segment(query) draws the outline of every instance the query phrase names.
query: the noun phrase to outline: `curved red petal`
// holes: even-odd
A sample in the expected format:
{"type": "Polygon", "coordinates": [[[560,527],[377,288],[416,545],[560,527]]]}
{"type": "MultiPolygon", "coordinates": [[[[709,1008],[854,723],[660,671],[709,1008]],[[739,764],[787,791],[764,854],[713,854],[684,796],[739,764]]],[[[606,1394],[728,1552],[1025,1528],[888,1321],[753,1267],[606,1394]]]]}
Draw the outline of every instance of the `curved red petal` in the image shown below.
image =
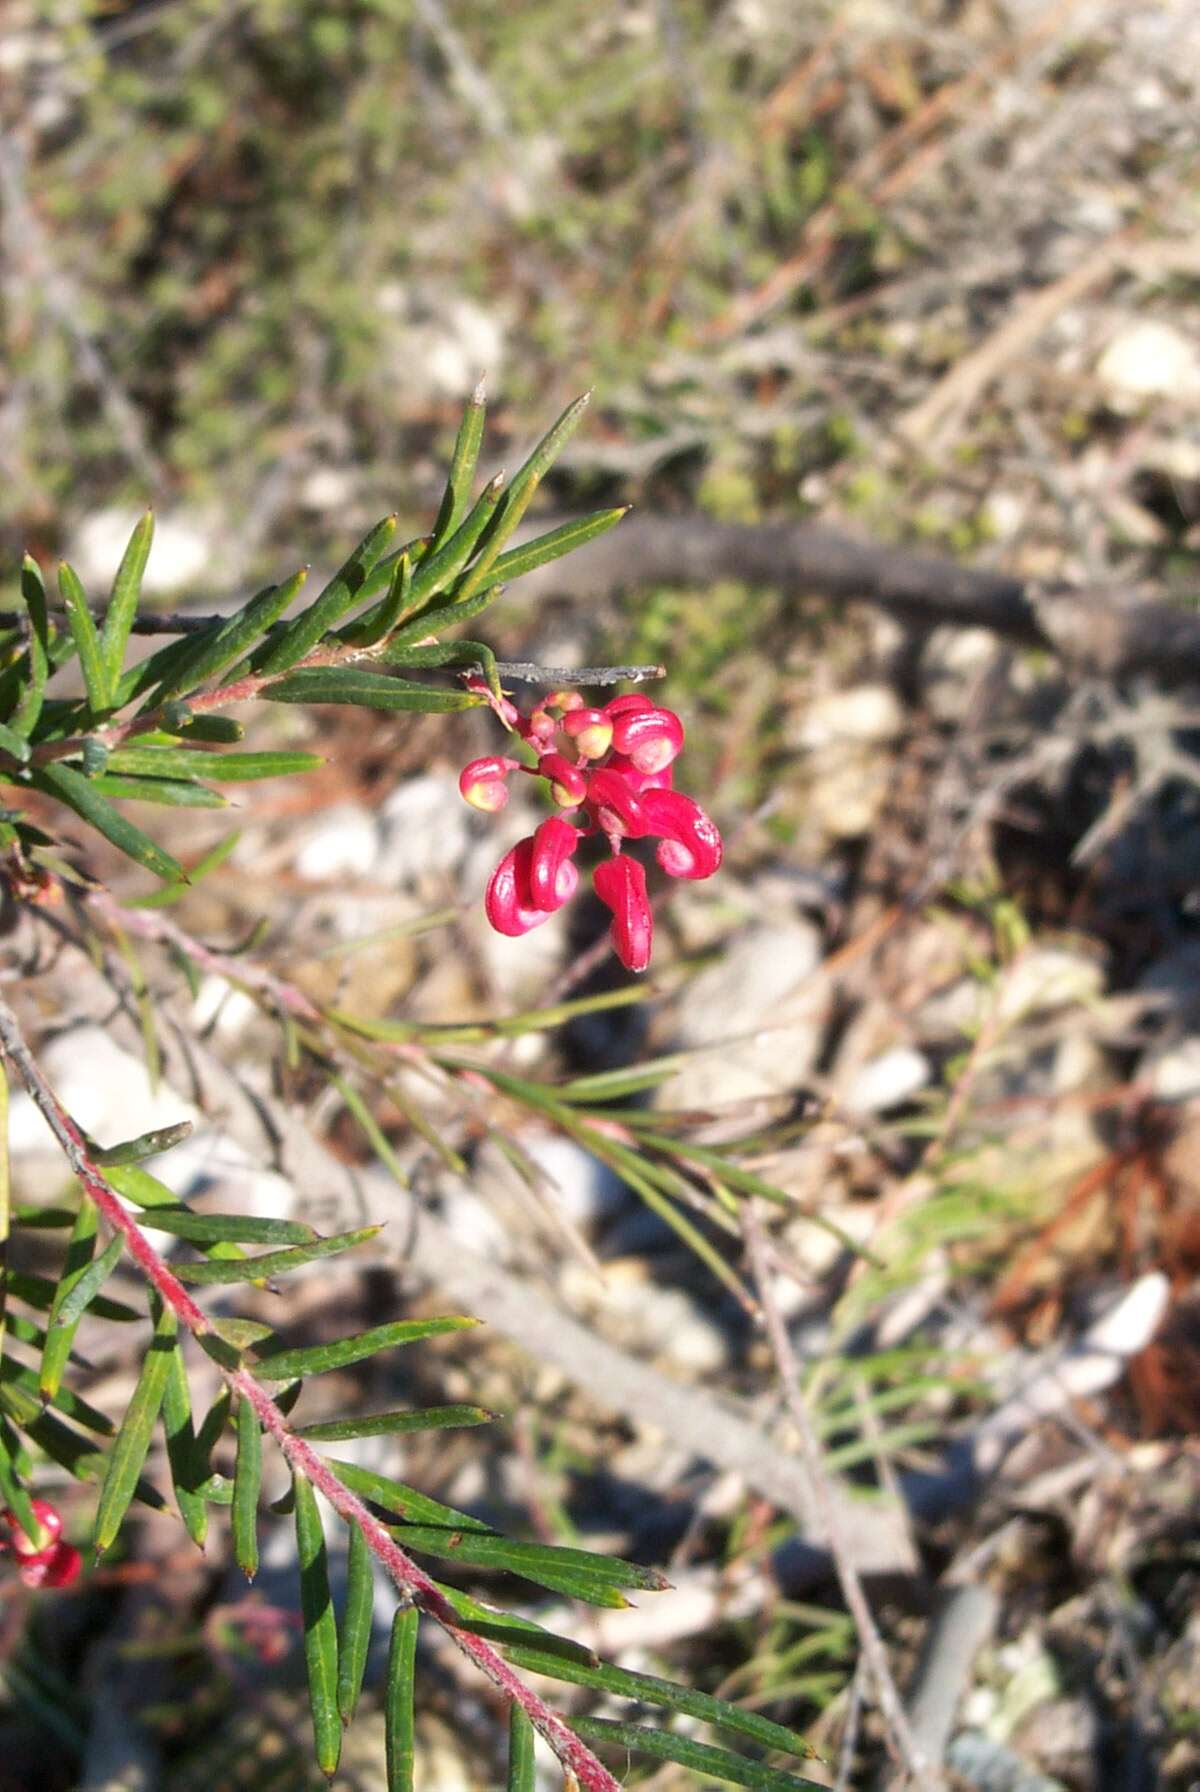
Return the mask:
{"type": "Polygon", "coordinates": [[[614,720],[613,743],[618,752],[628,756],[639,771],[650,774],[660,771],[677,757],[684,743],[684,729],[679,717],[672,711],[651,706],[646,709],[621,714],[614,720]]]}
{"type": "Polygon", "coordinates": [[[553,913],[573,895],[578,883],[578,871],[571,858],[579,843],[579,831],[562,817],[549,817],[540,824],[533,837],[530,862],[530,887],[533,903],[542,910],[553,913]]]}
{"type": "Polygon", "coordinates": [[[662,836],[656,855],[659,865],[668,875],[693,880],[708,878],[719,868],[723,857],[723,842],[717,827],[703,809],[689,797],[679,792],[649,788],[642,793],[640,801],[651,831],[662,836]]]}
{"type": "Polygon", "coordinates": [[[651,700],[641,693],[634,692],[616,696],[603,706],[604,712],[610,719],[639,710],[652,709],[654,706],[651,700]]]}
{"type": "Polygon", "coordinates": [[[486,918],[495,930],[509,937],[519,937],[548,920],[550,911],[539,908],[534,904],[531,888],[531,864],[533,839],[526,837],[501,858],[488,884],[484,902],[486,918]]]}
{"type": "Polygon", "coordinates": [[[605,767],[591,774],[588,784],[587,806],[601,829],[610,836],[642,837],[650,830],[643,812],[640,797],[622,771],[609,767],[605,767]]]}
{"type": "Polygon", "coordinates": [[[647,968],[651,954],[653,928],[644,870],[639,862],[623,854],[618,854],[600,863],[594,874],[594,884],[597,894],[613,914],[610,936],[616,954],[627,969],[639,973],[647,968]]]}

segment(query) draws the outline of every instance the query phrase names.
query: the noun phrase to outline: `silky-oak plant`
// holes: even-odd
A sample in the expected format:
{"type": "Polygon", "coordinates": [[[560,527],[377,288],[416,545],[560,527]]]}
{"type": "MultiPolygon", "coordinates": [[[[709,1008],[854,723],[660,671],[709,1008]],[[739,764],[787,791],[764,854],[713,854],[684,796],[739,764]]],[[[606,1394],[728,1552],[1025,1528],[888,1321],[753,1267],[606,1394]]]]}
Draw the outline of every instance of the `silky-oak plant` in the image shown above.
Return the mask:
{"type": "MultiPolygon", "coordinates": [[[[471,1326],[466,1315],[397,1320],[335,1341],[287,1348],[275,1328],[228,1313],[236,1284],[279,1289],[302,1267],[352,1251],[369,1263],[375,1227],[322,1237],[305,1221],[193,1210],[150,1166],[188,1131],[185,1122],[101,1146],[67,1108],[41,1066],[14,998],[0,1002],[1,1098],[12,1081],[30,1096],[66,1160],[71,1193],[46,1203],[13,1201],[5,1167],[0,1186],[0,1568],[39,1599],[75,1597],[118,1538],[135,1502],[174,1509],[186,1536],[203,1548],[214,1516],[229,1526],[233,1559],[253,1578],[264,1522],[293,1524],[315,1761],[330,1776],[362,1691],[380,1584],[391,1582],[391,1641],[385,1679],[387,1783],[398,1790],[414,1785],[414,1689],[421,1627],[440,1627],[508,1705],[508,1786],[533,1787],[535,1732],[556,1756],[566,1784],[613,1792],[619,1784],[601,1758],[677,1763],[700,1777],[763,1789],[811,1786],[780,1764],[809,1753],[801,1737],[763,1716],[676,1683],[602,1662],[589,1647],[464,1591],[477,1568],[601,1607],[667,1586],[659,1572],[599,1553],[511,1537],[405,1483],[355,1464],[350,1440],[478,1424],[490,1415],[470,1404],[306,1420],[306,1381],[471,1326]],[[77,1332],[120,1325],[135,1342],[137,1377],[124,1412],[107,1413],[78,1392],[77,1332]],[[558,1680],[628,1704],[629,1716],[563,1716],[538,1687],[558,1680]],[[69,1476],[92,1486],[90,1535],[68,1538],[47,1487],[69,1476]],[[202,1412],[194,1399],[202,1357],[221,1394],[202,1412]],[[345,1576],[330,1577],[329,1537],[344,1530],[345,1576]],[[20,1234],[38,1234],[42,1275],[27,1272],[20,1234]],[[263,1498],[282,1461],[291,1491],[267,1510],[263,1498]]],[[[220,808],[226,783],[302,774],[321,762],[308,752],[241,750],[242,723],[229,712],[252,701],[422,713],[490,707],[499,733],[496,753],[464,768],[461,794],[484,812],[501,806],[514,773],[540,778],[553,810],[532,836],[503,857],[485,895],[491,924],[516,936],[545,921],[576,888],[575,851],[588,833],[609,849],[594,876],[624,965],[643,971],[652,943],[644,870],[626,843],[651,837],[668,876],[707,877],[720,865],[720,835],[696,802],[672,788],[683,733],[677,716],[636,692],[590,707],[576,689],[552,689],[524,716],[508,695],[491,648],[463,635],[512,580],[611,529],[623,513],[607,509],[516,544],[513,536],[544,474],[580,420],[585,400],[569,406],[511,479],[475,485],[486,407],[480,390],[464,412],[439,512],[428,535],[399,546],[394,515],[374,526],[311,602],[298,571],[223,616],[162,618],[141,605],[154,520],[137,523],[106,602],[94,606],[70,565],[59,565],[55,590],[31,556],[19,571],[19,603],[0,617],[0,851],[6,897],[32,928],[88,946],[101,965],[123,967],[152,1061],[156,1035],[152,999],[134,942],[166,945],[184,978],[212,969],[246,990],[286,1031],[289,1057],[318,1066],[385,1163],[391,1150],[371,1100],[387,1089],[451,1162],[455,1154],[394,1087],[395,1047],[420,1049],[443,1078],[484,1078],[504,1101],[523,1101],[604,1158],[730,1283],[729,1259],[687,1212],[705,1200],[728,1231],[737,1198],[770,1191],[706,1151],[688,1161],[666,1131],[628,1129],[591,1111],[645,1081],[545,1088],[498,1066],[472,1067],[457,1056],[472,1029],[424,1031],[406,1020],[365,1024],[318,1003],[267,967],[207,948],[173,921],[170,907],[228,855],[234,836],[186,867],[123,805],[220,808]],[[156,880],[148,895],[120,901],[104,884],[95,834],[156,880]],[[165,632],[166,643],[145,654],[130,648],[165,632]]],[[[566,1003],[506,1026],[544,1027],[587,1004],[566,1003]]]]}

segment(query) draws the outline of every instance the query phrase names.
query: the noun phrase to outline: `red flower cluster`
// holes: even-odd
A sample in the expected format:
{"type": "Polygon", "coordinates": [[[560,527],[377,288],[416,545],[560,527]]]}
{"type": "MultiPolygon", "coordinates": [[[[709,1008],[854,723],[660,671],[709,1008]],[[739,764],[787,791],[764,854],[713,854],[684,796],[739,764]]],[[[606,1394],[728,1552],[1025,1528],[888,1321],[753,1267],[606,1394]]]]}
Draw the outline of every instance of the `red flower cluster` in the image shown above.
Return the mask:
{"type": "Polygon", "coordinates": [[[8,1540],[0,1539],[0,1553],[10,1549],[20,1565],[20,1578],[27,1585],[33,1587],[62,1587],[72,1584],[81,1572],[80,1552],[61,1537],[62,1519],[57,1509],[44,1500],[36,1498],[31,1501],[33,1513],[44,1534],[42,1541],[38,1542],[28,1536],[11,1510],[5,1510],[0,1516],[10,1529],[8,1540]]]}
{"type": "MultiPolygon", "coordinates": [[[[583,810],[579,823],[554,814],[506,854],[489,882],[485,898],[486,917],[497,931],[517,937],[540,925],[567,902],[578,886],[579,874],[572,857],[585,835],[605,835],[613,853],[593,873],[596,893],[613,914],[611,941],[624,966],[636,972],[648,967],[652,940],[652,920],[642,863],[621,851],[625,839],[657,838],[657,863],[670,876],[697,880],[714,874],[722,860],[722,841],[715,824],[691,798],[673,790],[673,765],[685,737],[679,717],[638,694],[618,696],[599,709],[586,707],[579,693],[559,690],[525,718],[508,699],[488,698],[501,720],[537,751],[536,767],[500,754],[474,760],[460,773],[459,786],[466,801],[484,812],[496,812],[508,801],[508,773],[520,769],[547,780],[554,803],[563,810],[583,810]]],[[[471,679],[471,688],[488,695],[483,679],[471,679]]]]}

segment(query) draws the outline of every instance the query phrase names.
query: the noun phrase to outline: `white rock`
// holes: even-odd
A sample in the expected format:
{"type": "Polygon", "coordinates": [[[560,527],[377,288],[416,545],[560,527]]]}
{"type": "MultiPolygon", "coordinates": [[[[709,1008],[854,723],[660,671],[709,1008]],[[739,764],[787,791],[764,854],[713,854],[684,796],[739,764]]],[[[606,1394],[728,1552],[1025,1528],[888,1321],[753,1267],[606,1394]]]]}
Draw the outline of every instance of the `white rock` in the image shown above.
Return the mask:
{"type": "Polygon", "coordinates": [[[379,810],[380,847],[375,875],[392,889],[409,887],[432,875],[449,878],[459,873],[471,841],[471,812],[461,799],[455,774],[443,770],[404,780],[391,791],[379,810]]]}
{"type": "MultiPolygon", "coordinates": [[[[153,595],[169,594],[196,584],[203,575],[210,580],[213,572],[215,528],[212,523],[192,513],[183,511],[158,515],[143,584],[144,591],[153,595]]],[[[141,513],[121,507],[96,511],[80,526],[68,557],[93,601],[105,596],[141,513]]]]}
{"type": "Polygon", "coordinates": [[[1194,401],[1200,394],[1200,352],[1195,343],[1173,327],[1157,320],[1145,319],[1124,328],[1111,340],[1101,356],[1097,369],[1098,376],[1117,398],[1134,399],[1155,396],[1168,396],[1182,402],[1194,401]]]}
{"type": "Polygon", "coordinates": [[[841,1105],[851,1116],[862,1117],[885,1113],[908,1101],[929,1083],[931,1072],[930,1062],[923,1053],[911,1046],[896,1046],[864,1065],[855,1073],[841,1099],[841,1105]]]}
{"type": "Polygon", "coordinates": [[[357,488],[357,477],[352,469],[344,467],[322,466],[312,470],[302,481],[298,495],[300,503],[309,509],[318,512],[339,510],[353,502],[357,488]]]}
{"type": "Polygon", "coordinates": [[[299,877],[317,882],[348,876],[365,877],[374,871],[380,851],[380,831],[373,816],[356,804],[342,802],[326,810],[304,831],[295,854],[294,865],[299,877]]]}
{"type": "Polygon", "coordinates": [[[1057,1008],[1093,1003],[1103,994],[1104,976],[1099,962],[1081,952],[1054,946],[1035,946],[1020,953],[1003,975],[998,994],[996,1013],[1000,1024],[1011,1025],[1028,1016],[1057,1008]]]}
{"type": "Polygon", "coordinates": [[[803,716],[796,745],[811,751],[846,742],[881,744],[897,738],[905,726],[904,711],[896,695],[889,686],[881,684],[862,684],[818,697],[803,716]]]}
{"type": "Polygon", "coordinates": [[[1152,1094],[1156,1100],[1177,1102],[1188,1101],[1200,1096],[1200,1037],[1192,1035],[1145,1056],[1141,1067],[1142,1075],[1148,1075],[1152,1094]]]}

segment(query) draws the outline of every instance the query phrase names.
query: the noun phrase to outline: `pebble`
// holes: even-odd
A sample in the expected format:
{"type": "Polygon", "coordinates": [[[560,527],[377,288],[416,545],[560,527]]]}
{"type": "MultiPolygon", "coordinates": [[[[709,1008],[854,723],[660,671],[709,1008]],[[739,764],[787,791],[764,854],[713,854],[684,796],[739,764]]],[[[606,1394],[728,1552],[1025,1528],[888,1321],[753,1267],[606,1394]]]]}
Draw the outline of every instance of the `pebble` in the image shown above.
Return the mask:
{"type": "Polygon", "coordinates": [[[341,877],[366,877],[374,871],[380,850],[379,830],[373,816],[356,803],[339,803],[322,812],[303,833],[296,851],[294,865],[298,876],[313,882],[324,882],[341,877]]]}
{"type": "Polygon", "coordinates": [[[1097,376],[1108,388],[1116,410],[1125,411],[1136,408],[1136,401],[1150,397],[1170,397],[1184,404],[1200,397],[1200,350],[1181,332],[1164,322],[1145,318],[1120,330],[1104,349],[1097,366],[1097,376]]]}
{"type": "Polygon", "coordinates": [[[906,1103],[929,1083],[932,1073],[930,1062],[923,1052],[909,1046],[896,1046],[864,1065],[855,1073],[841,1098],[841,1104],[848,1114],[860,1119],[886,1113],[906,1103]]]}

